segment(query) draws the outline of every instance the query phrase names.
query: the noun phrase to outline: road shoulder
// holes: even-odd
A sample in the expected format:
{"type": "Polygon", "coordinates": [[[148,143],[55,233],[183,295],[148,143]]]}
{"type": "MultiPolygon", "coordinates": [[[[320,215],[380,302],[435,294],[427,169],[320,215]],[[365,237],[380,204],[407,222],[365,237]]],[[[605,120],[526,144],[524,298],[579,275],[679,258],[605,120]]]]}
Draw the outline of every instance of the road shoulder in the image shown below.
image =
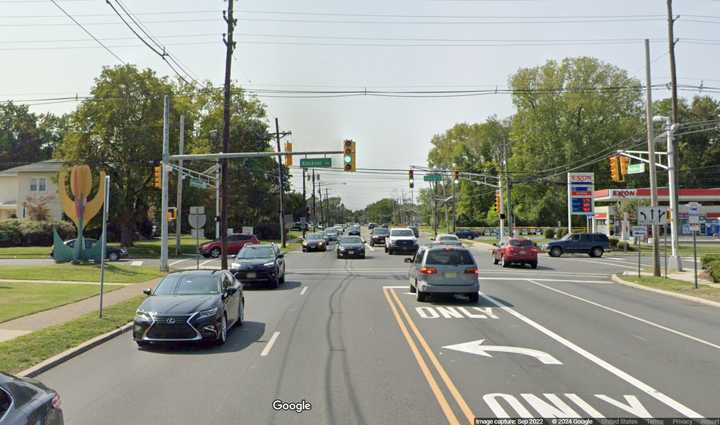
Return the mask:
{"type": "Polygon", "coordinates": [[[720,308],[720,303],[713,301],[701,298],[665,290],[655,288],[627,281],[617,274],[613,274],[611,277],[612,281],[619,284],[643,290],[657,293],[676,298],[694,302],[706,305],[720,308]]]}

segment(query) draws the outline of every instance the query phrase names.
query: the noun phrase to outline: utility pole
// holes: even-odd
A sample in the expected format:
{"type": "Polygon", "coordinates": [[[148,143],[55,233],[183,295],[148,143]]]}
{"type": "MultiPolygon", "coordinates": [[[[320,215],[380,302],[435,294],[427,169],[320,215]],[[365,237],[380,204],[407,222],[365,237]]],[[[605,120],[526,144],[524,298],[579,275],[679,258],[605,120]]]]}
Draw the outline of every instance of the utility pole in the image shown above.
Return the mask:
{"type": "MultiPolygon", "coordinates": [[[[183,181],[183,161],[180,159],[178,163],[179,167],[177,185],[177,191],[176,206],[177,210],[175,226],[176,234],[175,255],[179,257],[182,253],[181,246],[182,216],[182,203],[183,181]]],[[[179,154],[182,156],[184,148],[184,115],[180,115],[179,154]]]]}
{"type": "Polygon", "coordinates": [[[325,191],[325,196],[326,210],[325,215],[327,224],[329,225],[330,221],[330,205],[328,193],[328,189],[326,186],[325,191]]]}
{"type": "Polygon", "coordinates": [[[170,99],[166,94],[164,98],[163,123],[162,168],[161,193],[161,244],[160,267],[160,271],[166,272],[169,270],[168,263],[168,217],[167,217],[169,190],[168,180],[169,172],[169,121],[170,99]]]}
{"type": "Polygon", "coordinates": [[[312,205],[313,227],[313,231],[316,231],[318,223],[318,217],[316,207],[316,201],[315,180],[316,182],[315,175],[315,170],[313,167],[312,172],[312,205]]]}
{"type": "Polygon", "coordinates": [[[280,155],[281,151],[279,125],[278,118],[275,118],[275,122],[276,132],[275,131],[278,154],[278,173],[279,195],[279,206],[280,226],[282,248],[286,247],[285,229],[284,218],[284,198],[283,175],[282,155],[280,155]]]}
{"type": "Polygon", "coordinates": [[[325,215],[323,205],[322,190],[319,172],[317,176],[318,196],[320,211],[320,222],[325,226],[323,227],[327,227],[325,221],[326,216],[325,215]]]}
{"type": "Polygon", "coordinates": [[[308,220],[307,208],[306,189],[306,169],[302,167],[302,180],[303,202],[303,213],[305,218],[305,222],[303,225],[302,233],[302,237],[305,238],[306,234],[306,228],[308,220]]]}
{"type": "Polygon", "coordinates": [[[506,178],[507,190],[507,201],[505,205],[506,209],[506,217],[508,225],[508,236],[511,237],[513,236],[513,219],[512,215],[511,194],[511,185],[512,187],[511,178],[508,168],[509,168],[508,162],[508,144],[509,142],[506,137],[503,144],[503,159],[504,173],[506,178]]]}
{"type": "Polygon", "coordinates": [[[679,161],[679,157],[677,156],[676,141],[673,133],[678,123],[678,102],[675,51],[674,22],[672,7],[672,0],[667,0],[668,36],[671,82],[672,104],[672,115],[667,127],[668,135],[668,162],[669,176],[672,181],[669,183],[671,206],[672,234],[673,232],[672,260],[678,271],[682,271],[682,266],[680,258],[677,251],[678,246],[679,228],[679,208],[678,189],[679,183],[678,179],[679,161]]]}
{"type": "MultiPolygon", "coordinates": [[[[227,33],[223,40],[226,47],[225,77],[224,81],[223,142],[222,153],[229,153],[229,148],[231,117],[230,105],[231,101],[231,73],[232,57],[235,46],[233,39],[233,34],[236,21],[233,16],[233,10],[234,0],[228,0],[228,5],[227,14],[224,13],[224,18],[227,23],[227,33]]],[[[227,230],[228,226],[227,213],[227,192],[228,174],[227,159],[223,158],[221,162],[220,203],[220,208],[221,256],[221,269],[228,270],[227,251],[227,230]]]]}
{"type": "MultiPolygon", "coordinates": [[[[657,184],[655,156],[655,145],[653,127],[652,98],[651,85],[650,50],[649,39],[645,39],[646,81],[646,117],[647,139],[649,158],[650,189],[651,195],[651,207],[655,207],[658,205],[657,192],[657,184]]],[[[660,271],[659,230],[659,226],[655,224],[652,225],[653,245],[653,275],[657,277],[661,275],[660,271]]]]}

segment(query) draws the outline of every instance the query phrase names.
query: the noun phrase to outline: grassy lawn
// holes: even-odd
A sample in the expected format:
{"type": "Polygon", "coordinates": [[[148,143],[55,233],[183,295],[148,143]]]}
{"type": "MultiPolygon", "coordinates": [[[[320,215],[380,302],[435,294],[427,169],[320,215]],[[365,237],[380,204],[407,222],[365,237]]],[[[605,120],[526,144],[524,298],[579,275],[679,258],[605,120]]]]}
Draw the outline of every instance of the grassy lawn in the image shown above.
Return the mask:
{"type": "Polygon", "coordinates": [[[137,307],[146,297],[139,296],[125,302],[117,304],[105,309],[103,319],[99,319],[97,312],[93,312],[67,323],[47,328],[4,342],[0,342],[0,364],[3,370],[10,373],[17,373],[94,337],[118,328],[132,320],[137,307]]]}
{"type": "MultiPolygon", "coordinates": [[[[97,295],[99,291],[99,286],[88,285],[16,283],[0,283],[0,323],[10,320],[82,300],[97,295]]],[[[118,285],[106,285],[104,291],[108,292],[123,287],[118,285]]]]}
{"type": "MultiPolygon", "coordinates": [[[[156,258],[160,256],[160,250],[161,242],[159,238],[157,239],[141,241],[136,241],[133,246],[128,248],[129,257],[134,258],[156,258]]],[[[197,252],[195,239],[188,235],[183,235],[181,238],[181,254],[196,254],[197,252]]],[[[175,235],[170,233],[168,245],[170,257],[175,257],[175,235]]],[[[201,245],[209,240],[206,239],[202,239],[198,242],[201,245]]]]}
{"type": "Polygon", "coordinates": [[[647,276],[643,276],[639,278],[636,276],[627,276],[623,275],[621,279],[634,283],[654,288],[683,294],[720,302],[720,288],[715,288],[708,286],[700,285],[698,289],[694,289],[693,283],[674,279],[665,279],[661,277],[647,276]]]}
{"type": "MultiPolygon", "coordinates": [[[[720,255],[720,243],[714,244],[702,243],[704,244],[697,244],[697,254],[698,258],[705,254],[716,254],[720,255]]],[[[693,256],[693,251],[692,244],[686,244],[684,243],[679,245],[679,252],[680,256],[689,257],[693,256]]],[[[642,252],[652,252],[652,245],[642,244],[641,249],[642,252]]],[[[663,242],[661,239],[660,244],[660,252],[663,256],[664,250],[663,242]]],[[[671,249],[668,240],[668,255],[670,255],[671,249]]]]}
{"type": "Polygon", "coordinates": [[[0,247],[0,259],[27,258],[50,258],[51,246],[32,246],[28,247],[0,247]]]}
{"type": "MultiPolygon", "coordinates": [[[[0,266],[0,279],[35,280],[78,281],[100,281],[100,267],[95,265],[51,264],[39,266],[0,266]]],[[[105,273],[106,282],[119,283],[141,283],[164,275],[155,267],[141,267],[121,265],[107,265],[105,273]]]]}

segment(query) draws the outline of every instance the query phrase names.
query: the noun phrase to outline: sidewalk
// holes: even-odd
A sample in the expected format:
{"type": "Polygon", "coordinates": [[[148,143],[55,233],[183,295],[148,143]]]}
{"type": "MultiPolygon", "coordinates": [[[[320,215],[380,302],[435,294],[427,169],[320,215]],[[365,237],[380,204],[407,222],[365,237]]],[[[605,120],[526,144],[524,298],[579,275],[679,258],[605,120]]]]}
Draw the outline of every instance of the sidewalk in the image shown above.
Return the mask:
{"type": "MultiPolygon", "coordinates": [[[[99,295],[70,304],[5,322],[0,323],[0,342],[8,341],[20,336],[51,326],[62,324],[99,309],[99,295]]],[[[151,281],[128,285],[122,288],[104,294],[103,302],[105,308],[143,294],[142,290],[149,287],[153,288],[160,281],[160,277],[151,281]]]]}

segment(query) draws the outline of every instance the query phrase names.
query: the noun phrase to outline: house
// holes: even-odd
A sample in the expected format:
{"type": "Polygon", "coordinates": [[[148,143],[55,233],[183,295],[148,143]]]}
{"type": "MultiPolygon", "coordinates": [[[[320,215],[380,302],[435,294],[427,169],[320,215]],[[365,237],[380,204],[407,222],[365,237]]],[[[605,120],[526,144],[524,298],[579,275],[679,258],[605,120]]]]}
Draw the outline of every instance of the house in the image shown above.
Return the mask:
{"type": "Polygon", "coordinates": [[[57,160],[46,160],[8,169],[0,172],[0,219],[17,218],[21,219],[30,218],[33,208],[42,207],[47,209],[49,220],[61,220],[63,212],[57,188],[58,173],[64,165],[63,161],[57,160]]]}

